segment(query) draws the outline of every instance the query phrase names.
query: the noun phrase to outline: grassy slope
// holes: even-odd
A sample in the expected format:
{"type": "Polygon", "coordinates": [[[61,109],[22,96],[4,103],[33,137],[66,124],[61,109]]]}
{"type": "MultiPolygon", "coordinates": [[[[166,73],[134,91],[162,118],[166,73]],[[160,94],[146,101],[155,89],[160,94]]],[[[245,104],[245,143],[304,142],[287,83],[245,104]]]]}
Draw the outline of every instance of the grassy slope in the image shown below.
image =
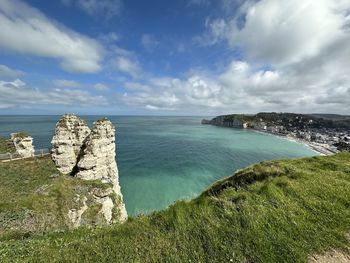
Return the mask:
{"type": "Polygon", "coordinates": [[[15,152],[15,148],[12,142],[8,139],[0,137],[0,153],[11,153],[15,152]]]}
{"type": "Polygon", "coordinates": [[[82,218],[84,223],[94,224],[99,222],[104,219],[97,214],[101,206],[93,203],[93,197],[87,193],[96,187],[103,188],[109,186],[95,181],[86,181],[68,176],[60,175],[49,156],[39,158],[33,158],[3,163],[0,163],[0,241],[10,239],[20,239],[34,235],[45,233],[50,230],[61,231],[66,230],[71,226],[67,216],[69,209],[75,208],[78,209],[83,205],[81,200],[76,199],[77,194],[87,196],[87,205],[91,205],[82,218]]]}
{"type": "MultiPolygon", "coordinates": [[[[348,250],[349,244],[344,235],[350,230],[350,153],[342,153],[334,156],[306,158],[304,159],[266,162],[253,166],[238,172],[233,176],[218,182],[197,198],[189,202],[178,202],[166,210],[149,215],[130,219],[122,225],[91,229],[84,228],[60,233],[51,233],[41,236],[29,236],[25,238],[5,238],[0,244],[0,262],[12,261],[45,262],[50,257],[50,261],[83,262],[221,262],[303,262],[312,254],[329,249],[330,247],[348,250]]],[[[19,186],[23,184],[21,179],[19,186]]]]}

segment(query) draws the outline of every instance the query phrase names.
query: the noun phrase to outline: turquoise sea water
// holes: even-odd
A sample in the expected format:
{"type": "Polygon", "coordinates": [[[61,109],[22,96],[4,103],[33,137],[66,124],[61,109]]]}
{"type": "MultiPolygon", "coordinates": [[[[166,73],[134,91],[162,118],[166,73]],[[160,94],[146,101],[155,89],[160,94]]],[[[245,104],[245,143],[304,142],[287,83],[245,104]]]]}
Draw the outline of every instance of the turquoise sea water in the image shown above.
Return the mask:
{"type": "MultiPolygon", "coordinates": [[[[292,158],[316,155],[313,151],[300,144],[278,137],[246,130],[218,127],[200,124],[202,117],[150,117],[110,116],[111,121],[117,126],[117,159],[121,186],[128,213],[134,215],[164,208],[176,200],[193,198],[199,194],[211,184],[217,180],[233,174],[235,170],[260,161],[273,159],[292,158]]],[[[50,142],[59,116],[0,116],[0,136],[8,136],[11,132],[26,131],[32,134],[34,138],[34,144],[37,149],[50,147],[50,142]]],[[[83,116],[88,122],[91,128],[93,120],[96,120],[102,116],[83,116]]]]}

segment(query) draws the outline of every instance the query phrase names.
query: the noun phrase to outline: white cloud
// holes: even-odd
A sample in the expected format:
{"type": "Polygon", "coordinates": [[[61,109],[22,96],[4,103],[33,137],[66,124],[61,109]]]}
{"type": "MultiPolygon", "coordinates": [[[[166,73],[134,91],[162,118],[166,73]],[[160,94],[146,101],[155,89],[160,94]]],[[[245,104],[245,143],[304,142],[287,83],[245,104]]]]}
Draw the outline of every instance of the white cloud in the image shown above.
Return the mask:
{"type": "Polygon", "coordinates": [[[94,85],[94,88],[98,91],[108,91],[109,89],[110,88],[106,85],[101,83],[98,83],[94,85]]]}
{"type": "Polygon", "coordinates": [[[137,61],[136,61],[129,57],[123,56],[117,56],[113,62],[112,62],[116,69],[120,71],[130,75],[135,78],[139,77],[140,71],[140,67],[137,61]]]}
{"type": "Polygon", "coordinates": [[[122,7],[122,1],[120,0],[62,0],[63,4],[64,4],[68,6],[74,4],[88,14],[92,16],[103,16],[107,19],[109,19],[115,16],[120,15],[122,7]]]}
{"type": "Polygon", "coordinates": [[[141,38],[141,43],[146,50],[151,51],[156,47],[159,43],[153,35],[147,34],[143,34],[141,38]]]}
{"type": "Polygon", "coordinates": [[[0,64],[0,77],[3,78],[16,78],[21,76],[24,75],[24,72],[19,70],[9,68],[8,66],[0,64]]]}
{"type": "Polygon", "coordinates": [[[205,99],[212,98],[216,92],[220,90],[216,85],[211,85],[201,78],[202,77],[196,76],[192,76],[192,77],[188,79],[188,84],[187,82],[188,88],[188,93],[192,98],[197,99],[205,99]]]}
{"type": "Polygon", "coordinates": [[[219,103],[215,98],[220,93],[220,87],[215,83],[209,79],[196,75],[194,75],[183,81],[182,79],[168,77],[160,78],[152,78],[148,80],[148,84],[134,83],[126,83],[125,86],[128,87],[130,92],[123,99],[128,105],[145,107],[147,109],[154,110],[177,111],[186,110],[195,107],[215,107],[219,105],[219,103]]]}
{"type": "MultiPolygon", "coordinates": [[[[207,19],[205,25],[207,32],[194,39],[202,45],[214,45],[221,41],[225,41],[235,50],[238,46],[243,52],[244,61],[233,61],[226,68],[196,75],[190,72],[189,78],[183,80],[178,80],[185,89],[175,93],[181,102],[177,105],[177,110],[196,108],[202,112],[226,113],[231,112],[283,111],[306,112],[329,112],[349,114],[350,110],[350,2],[325,0],[316,1],[308,0],[287,0],[283,1],[271,0],[245,1],[229,18],[223,17],[212,20],[207,19]]],[[[227,11],[233,2],[228,0],[227,11]]]]}
{"type": "MultiPolygon", "coordinates": [[[[172,83],[169,83],[169,86],[165,87],[161,85],[157,85],[153,84],[152,88],[148,89],[149,86],[138,83],[130,83],[125,85],[131,87],[136,87],[136,89],[129,89],[129,92],[124,95],[122,99],[127,105],[132,106],[141,107],[152,110],[174,110],[181,102],[180,98],[175,94],[175,90],[173,88],[172,83]],[[148,88],[142,88],[146,86],[148,88]]],[[[173,84],[177,81],[175,80],[173,84]]]]}
{"type": "Polygon", "coordinates": [[[236,17],[232,19],[217,18],[211,21],[207,21],[206,25],[210,33],[201,37],[205,44],[214,44],[222,39],[226,39],[232,47],[241,47],[248,58],[275,65],[286,65],[299,62],[303,60],[320,54],[322,50],[338,39],[344,36],[344,25],[346,21],[345,17],[350,6],[350,1],[317,0],[286,0],[282,1],[276,0],[264,0],[256,2],[251,2],[240,11],[244,11],[245,22],[241,29],[237,26],[242,14],[232,14],[236,17]],[[207,39],[213,39],[208,43],[204,42],[207,39]]]}
{"type": "Polygon", "coordinates": [[[46,89],[32,88],[27,86],[26,83],[18,79],[14,81],[10,82],[0,81],[0,104],[3,108],[47,105],[77,106],[95,106],[108,105],[108,102],[106,98],[102,96],[95,96],[90,94],[89,92],[77,89],[66,89],[62,88],[50,89],[46,89]]]}
{"type": "Polygon", "coordinates": [[[153,110],[159,110],[159,107],[147,104],[145,107],[146,109],[153,110]]]}
{"type": "Polygon", "coordinates": [[[120,39],[120,36],[115,32],[110,32],[106,34],[102,34],[98,36],[100,37],[98,37],[100,41],[106,44],[112,44],[120,39]]]}
{"type": "Polygon", "coordinates": [[[122,99],[128,105],[143,107],[150,110],[166,111],[171,110],[177,112],[199,114],[218,114],[234,112],[248,112],[252,113],[262,111],[322,112],[328,112],[348,114],[350,110],[350,66],[338,71],[338,63],[343,59],[344,64],[346,55],[350,47],[337,50],[321,61],[317,58],[309,59],[300,64],[278,70],[257,68],[245,61],[232,61],[219,75],[208,72],[198,72],[192,71],[188,77],[183,79],[167,77],[159,78],[151,78],[143,82],[124,83],[129,90],[128,95],[122,99]],[[337,68],[332,68],[336,60],[337,68]]]}
{"type": "Polygon", "coordinates": [[[0,47],[6,50],[22,54],[51,58],[58,59],[63,69],[72,72],[78,72],[93,73],[101,70],[100,62],[102,59],[102,49],[100,45],[92,39],[70,30],[54,21],[48,18],[38,10],[19,0],[1,0],[0,3],[0,47]]]}
{"type": "Polygon", "coordinates": [[[126,82],[125,84],[124,82],[124,87],[129,90],[134,91],[151,91],[151,88],[147,85],[142,84],[135,82],[126,82]]]}
{"type": "Polygon", "coordinates": [[[62,87],[77,88],[81,86],[79,82],[73,80],[57,79],[55,80],[53,80],[53,84],[58,87],[62,87]]]}

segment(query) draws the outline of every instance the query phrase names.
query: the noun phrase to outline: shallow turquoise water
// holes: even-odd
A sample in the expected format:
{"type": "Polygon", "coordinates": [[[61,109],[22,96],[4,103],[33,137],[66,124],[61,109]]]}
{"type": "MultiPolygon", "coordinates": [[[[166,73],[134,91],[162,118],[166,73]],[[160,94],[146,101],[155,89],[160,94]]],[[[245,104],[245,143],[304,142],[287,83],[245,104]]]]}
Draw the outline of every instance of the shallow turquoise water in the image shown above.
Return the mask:
{"type": "MultiPolygon", "coordinates": [[[[199,194],[211,184],[217,180],[230,175],[236,170],[260,161],[273,159],[292,158],[316,155],[316,153],[300,144],[278,137],[246,130],[209,126],[200,124],[201,117],[140,117],[113,116],[109,117],[117,127],[117,157],[122,191],[127,210],[130,215],[134,215],[164,208],[175,201],[181,199],[189,199],[199,194]]],[[[43,148],[50,147],[50,142],[58,116],[0,116],[0,136],[8,136],[10,132],[21,131],[28,131],[33,135],[36,148],[43,148]]],[[[91,126],[93,120],[97,119],[101,116],[84,116],[91,126]]]]}

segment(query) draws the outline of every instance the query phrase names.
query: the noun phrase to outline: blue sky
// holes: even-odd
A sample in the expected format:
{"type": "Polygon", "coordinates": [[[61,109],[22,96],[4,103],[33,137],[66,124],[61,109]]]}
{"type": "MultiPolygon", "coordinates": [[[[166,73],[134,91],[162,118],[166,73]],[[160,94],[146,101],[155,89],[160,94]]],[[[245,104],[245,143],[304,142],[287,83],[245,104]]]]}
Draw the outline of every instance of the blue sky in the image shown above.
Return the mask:
{"type": "Polygon", "coordinates": [[[350,1],[319,0],[260,0],[187,0],[170,1],[102,0],[62,0],[52,1],[30,0],[0,0],[0,114],[61,114],[65,112],[73,112],[79,114],[192,115],[212,115],[237,112],[251,113],[263,111],[326,112],[350,114],[350,1]]]}

